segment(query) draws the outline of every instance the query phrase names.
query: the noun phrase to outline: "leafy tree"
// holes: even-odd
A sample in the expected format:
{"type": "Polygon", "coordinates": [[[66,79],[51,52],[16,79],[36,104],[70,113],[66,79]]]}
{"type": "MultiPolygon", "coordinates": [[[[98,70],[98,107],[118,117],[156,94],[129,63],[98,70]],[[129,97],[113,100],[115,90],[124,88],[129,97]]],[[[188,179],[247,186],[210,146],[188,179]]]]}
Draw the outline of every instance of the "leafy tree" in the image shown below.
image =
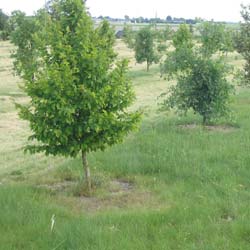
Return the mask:
{"type": "Polygon", "coordinates": [[[162,41],[167,41],[172,39],[173,33],[173,32],[169,25],[166,25],[164,29],[160,31],[162,41]]]}
{"type": "Polygon", "coordinates": [[[17,49],[12,53],[12,58],[14,58],[14,67],[15,71],[19,76],[28,81],[33,81],[34,79],[35,70],[37,69],[37,57],[36,46],[35,42],[34,35],[39,29],[38,25],[34,19],[27,18],[24,12],[19,11],[15,11],[11,13],[9,21],[12,31],[10,38],[11,38],[11,42],[15,45],[17,49]]]}
{"type": "Polygon", "coordinates": [[[185,24],[181,24],[176,32],[173,37],[173,46],[174,46],[176,50],[178,50],[184,47],[188,48],[192,48],[193,46],[193,40],[192,33],[190,31],[189,26],[188,26],[185,24]]]}
{"type": "Polygon", "coordinates": [[[212,22],[203,22],[199,28],[199,30],[201,35],[200,40],[201,38],[202,48],[202,52],[205,56],[209,57],[218,51],[224,52],[222,53],[233,51],[233,34],[231,30],[224,25],[223,24],[219,24],[212,22]]]}
{"type": "Polygon", "coordinates": [[[191,63],[193,62],[194,53],[193,52],[193,42],[192,35],[189,28],[186,24],[181,24],[178,29],[173,36],[173,45],[175,49],[174,51],[168,51],[167,54],[167,59],[160,66],[160,70],[162,75],[166,74],[169,78],[171,78],[176,75],[183,74],[187,70],[189,71],[191,63]]]}
{"type": "Polygon", "coordinates": [[[147,71],[149,71],[149,68],[152,63],[157,63],[159,59],[154,47],[154,32],[149,28],[151,27],[147,27],[140,29],[136,35],[135,44],[135,57],[137,62],[140,63],[145,62],[146,60],[147,66],[147,71]]]}
{"type": "Polygon", "coordinates": [[[203,119],[203,124],[207,124],[212,118],[215,118],[225,116],[229,113],[228,103],[229,101],[229,95],[232,90],[232,86],[228,84],[226,77],[227,69],[224,64],[221,60],[217,60],[204,58],[196,58],[191,64],[190,72],[187,74],[179,75],[177,85],[170,89],[170,97],[164,104],[171,108],[175,107],[185,113],[190,109],[197,113],[201,115],[203,119]]]}
{"type": "Polygon", "coordinates": [[[193,24],[189,24],[189,29],[191,34],[193,35],[194,33],[194,28],[193,24]]]}
{"type": "Polygon", "coordinates": [[[135,33],[132,29],[131,26],[125,24],[123,30],[123,40],[128,47],[128,48],[133,49],[135,45],[135,33]]]}
{"type": "Polygon", "coordinates": [[[0,11],[0,38],[3,40],[7,40],[9,37],[10,33],[10,29],[8,21],[9,17],[9,16],[5,14],[2,10],[1,8],[0,11]]]}
{"type": "MultiPolygon", "coordinates": [[[[54,0],[49,7],[49,12],[46,16],[46,23],[33,35],[38,61],[28,73],[34,77],[26,77],[26,67],[23,68],[25,83],[24,89],[31,99],[29,105],[18,105],[20,117],[29,121],[33,134],[29,139],[34,142],[27,146],[26,150],[32,153],[43,152],[47,154],[68,156],[75,157],[81,152],[88,190],[91,189],[90,171],[87,160],[87,155],[90,151],[103,150],[108,146],[121,141],[138,123],[141,115],[137,112],[128,112],[127,107],[134,101],[134,94],[131,88],[131,84],[127,76],[127,60],[119,61],[113,47],[115,41],[114,32],[105,20],[96,30],[90,17],[86,12],[83,0],[54,0]]],[[[42,18],[38,17],[37,21],[41,22],[42,18]]],[[[17,56],[16,61],[21,61],[17,56]]]]}
{"type": "Polygon", "coordinates": [[[175,108],[179,111],[185,113],[190,109],[202,116],[203,120],[203,124],[207,124],[211,119],[227,115],[229,112],[228,103],[230,94],[233,88],[227,81],[226,77],[229,69],[225,64],[222,58],[214,59],[200,52],[199,47],[194,46],[192,42],[192,36],[183,28],[177,31],[173,44],[174,44],[175,50],[168,53],[167,58],[161,66],[161,70],[162,74],[166,74],[169,78],[177,77],[177,84],[171,87],[168,94],[169,96],[163,103],[164,106],[168,108],[175,108]]]}
{"type": "Polygon", "coordinates": [[[130,17],[127,15],[125,15],[124,18],[126,22],[129,22],[130,21],[130,17]]]}
{"type": "Polygon", "coordinates": [[[168,15],[166,18],[166,21],[170,23],[172,22],[172,17],[168,15]]]}
{"type": "Polygon", "coordinates": [[[242,17],[244,20],[244,22],[240,24],[240,30],[238,34],[236,36],[236,48],[237,50],[243,57],[245,59],[244,72],[242,75],[242,82],[245,84],[250,85],[250,5],[245,6],[243,4],[241,13],[242,17]]]}
{"type": "Polygon", "coordinates": [[[3,31],[5,29],[7,21],[8,21],[8,15],[5,14],[2,10],[1,8],[0,10],[0,31],[3,31]]]}
{"type": "Polygon", "coordinates": [[[160,54],[161,54],[166,51],[168,46],[167,45],[167,41],[171,40],[172,36],[172,32],[173,33],[170,27],[168,25],[163,29],[157,30],[157,29],[153,32],[155,33],[155,37],[157,44],[157,49],[160,54]]]}

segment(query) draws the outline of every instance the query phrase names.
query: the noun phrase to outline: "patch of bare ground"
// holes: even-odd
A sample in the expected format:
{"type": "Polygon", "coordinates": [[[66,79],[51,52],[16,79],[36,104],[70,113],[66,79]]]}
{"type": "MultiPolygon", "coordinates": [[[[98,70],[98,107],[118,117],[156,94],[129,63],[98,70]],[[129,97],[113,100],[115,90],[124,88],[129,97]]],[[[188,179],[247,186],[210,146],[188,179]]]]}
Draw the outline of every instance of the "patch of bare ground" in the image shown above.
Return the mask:
{"type": "Polygon", "coordinates": [[[51,184],[41,184],[36,187],[41,188],[54,192],[59,193],[69,190],[69,188],[72,188],[75,184],[75,182],[71,181],[65,181],[63,182],[59,182],[51,184]]]}
{"type": "Polygon", "coordinates": [[[108,210],[113,209],[125,209],[153,207],[155,206],[156,202],[153,202],[154,198],[152,193],[148,191],[144,191],[134,190],[129,192],[127,191],[123,191],[115,195],[111,193],[108,194],[103,197],[80,197],[80,204],[79,204],[81,209],[88,212],[95,212],[108,210]]]}
{"type": "Polygon", "coordinates": [[[153,193],[147,190],[142,190],[137,188],[134,183],[124,180],[116,179],[110,181],[106,188],[99,193],[98,191],[90,196],[74,196],[70,194],[70,190],[77,184],[72,181],[68,181],[57,183],[52,184],[40,185],[37,187],[44,188],[57,194],[55,197],[61,203],[65,205],[70,207],[72,211],[79,213],[80,212],[94,213],[104,211],[121,209],[146,208],[159,208],[159,202],[153,193]]]}
{"type": "Polygon", "coordinates": [[[196,124],[186,124],[182,125],[178,125],[179,128],[185,129],[189,129],[191,130],[199,128],[199,129],[203,129],[207,131],[211,131],[224,133],[228,133],[232,132],[236,130],[236,127],[228,125],[206,125],[204,126],[196,124]]]}

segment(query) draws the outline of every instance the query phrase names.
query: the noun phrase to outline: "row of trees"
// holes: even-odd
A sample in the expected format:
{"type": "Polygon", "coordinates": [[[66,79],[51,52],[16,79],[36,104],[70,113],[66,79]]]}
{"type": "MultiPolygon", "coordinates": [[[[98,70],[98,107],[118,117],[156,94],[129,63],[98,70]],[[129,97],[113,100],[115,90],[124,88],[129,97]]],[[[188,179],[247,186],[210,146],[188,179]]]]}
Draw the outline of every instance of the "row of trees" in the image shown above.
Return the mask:
{"type": "Polygon", "coordinates": [[[134,49],[135,53],[135,58],[138,63],[147,62],[147,72],[151,64],[159,62],[161,58],[166,58],[161,61],[160,67],[161,75],[169,79],[176,78],[177,84],[171,88],[169,92],[164,94],[169,97],[162,104],[167,108],[175,108],[182,113],[186,113],[190,109],[199,114],[203,117],[203,124],[209,123],[211,119],[226,116],[230,113],[228,106],[230,94],[233,92],[233,87],[227,80],[228,75],[233,69],[227,64],[225,59],[228,52],[232,52],[236,49],[241,53],[246,61],[245,68],[241,75],[241,82],[249,82],[250,77],[249,36],[249,24],[250,22],[249,7],[243,7],[242,16],[245,22],[241,24],[240,31],[231,29],[222,24],[211,22],[204,22],[198,27],[199,37],[195,36],[189,26],[182,24],[176,32],[171,31],[168,27],[164,30],[155,30],[150,26],[143,28],[137,32],[133,32],[129,25],[124,27],[124,40],[128,47],[134,49]],[[170,46],[174,47],[174,50],[167,50],[170,46]]]}
{"type": "MultiPolygon", "coordinates": [[[[24,79],[24,90],[30,98],[29,104],[25,105],[17,104],[21,118],[28,120],[33,133],[29,139],[34,142],[25,148],[32,153],[43,152],[47,154],[68,156],[75,157],[81,152],[88,190],[91,190],[90,172],[87,161],[87,153],[100,149],[104,150],[107,146],[120,142],[127,133],[137,127],[141,114],[138,112],[128,112],[128,108],[134,99],[131,83],[127,75],[128,68],[126,60],[119,61],[113,47],[115,41],[114,32],[106,20],[95,28],[82,0],[52,0],[46,8],[39,11],[34,19],[27,19],[23,13],[18,12],[10,18],[15,30],[11,33],[11,40],[18,49],[13,53],[15,72],[24,79]]],[[[227,52],[233,50],[232,41],[223,27],[213,23],[205,23],[201,29],[201,38],[199,42],[194,41],[192,33],[187,25],[181,25],[176,33],[172,34],[169,30],[163,31],[156,36],[151,28],[142,28],[132,40],[127,36],[129,46],[135,49],[135,57],[138,62],[147,61],[147,71],[152,63],[159,60],[159,56],[155,51],[167,51],[163,47],[165,40],[172,40],[171,45],[174,49],[165,53],[161,66],[161,73],[167,77],[177,79],[177,84],[170,89],[169,98],[162,104],[169,108],[176,108],[184,113],[191,109],[203,117],[203,123],[207,124],[212,118],[228,115],[228,100],[233,88],[226,78],[229,68],[224,59],[227,52]]],[[[238,35],[237,47],[247,61],[244,78],[249,80],[248,72],[249,66],[249,39],[246,35],[249,30],[249,7],[244,7],[242,14],[246,21],[241,27],[241,31],[238,35]]]]}
{"type": "Polygon", "coordinates": [[[149,71],[150,66],[154,63],[158,63],[160,59],[164,52],[166,52],[167,47],[166,42],[172,39],[173,35],[173,32],[168,25],[164,29],[158,30],[154,29],[153,26],[150,26],[142,28],[137,32],[132,30],[131,26],[125,25],[123,31],[123,40],[127,45],[130,49],[134,49],[136,61],[139,63],[147,62],[147,71],[149,71]]]}
{"type": "Polygon", "coordinates": [[[194,24],[204,21],[200,18],[197,18],[193,19],[189,18],[189,19],[173,17],[169,15],[164,19],[157,17],[153,18],[141,17],[136,17],[130,18],[127,14],[126,16],[125,14],[124,19],[120,18],[113,18],[109,16],[100,16],[96,18],[100,20],[105,20],[117,22],[117,21],[124,22],[124,21],[128,23],[128,22],[135,23],[158,23],[164,23],[179,24],[183,23],[190,24],[194,24]]]}
{"type": "Polygon", "coordinates": [[[217,52],[218,51],[222,53],[227,53],[235,49],[234,43],[236,31],[229,28],[222,24],[211,22],[204,22],[197,28],[198,30],[194,33],[198,33],[200,35],[194,34],[193,26],[181,25],[178,31],[174,32],[168,25],[163,29],[158,30],[153,26],[148,26],[143,28],[138,31],[133,31],[131,26],[125,24],[123,31],[123,39],[126,44],[130,48],[135,50],[135,56],[138,63],[146,61],[147,63],[147,70],[151,64],[159,62],[160,58],[165,55],[167,50],[171,45],[168,41],[173,41],[174,44],[177,41],[182,39],[183,33],[183,27],[186,31],[186,35],[190,36],[190,40],[196,40],[196,43],[203,44],[202,49],[203,49],[202,53],[208,56],[217,52]]]}

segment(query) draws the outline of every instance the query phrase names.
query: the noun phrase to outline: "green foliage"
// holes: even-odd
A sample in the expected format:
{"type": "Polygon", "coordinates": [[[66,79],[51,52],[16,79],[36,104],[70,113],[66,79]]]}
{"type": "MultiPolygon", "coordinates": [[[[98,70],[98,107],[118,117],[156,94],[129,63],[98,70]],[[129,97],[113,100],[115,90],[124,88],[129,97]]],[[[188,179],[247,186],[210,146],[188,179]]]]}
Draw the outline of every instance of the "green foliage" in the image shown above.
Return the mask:
{"type": "Polygon", "coordinates": [[[9,16],[2,11],[2,9],[0,9],[0,39],[5,40],[7,40],[9,37],[10,32],[10,28],[8,22],[9,16]]]}
{"type": "Polygon", "coordinates": [[[0,11],[0,31],[4,30],[7,22],[8,20],[8,15],[5,14],[2,10],[1,8],[0,11]]]}
{"type": "Polygon", "coordinates": [[[244,22],[240,24],[240,30],[238,34],[236,36],[236,48],[238,52],[242,55],[245,60],[244,70],[242,73],[242,83],[248,85],[250,85],[250,5],[244,6],[242,4],[242,9],[241,14],[244,20],[244,22]]]}
{"type": "Polygon", "coordinates": [[[191,66],[189,74],[179,76],[177,85],[172,87],[170,90],[170,97],[165,103],[168,107],[173,108],[175,107],[179,110],[186,112],[191,108],[194,112],[200,114],[203,118],[203,123],[205,124],[213,118],[221,117],[228,115],[229,111],[228,104],[229,99],[228,97],[232,90],[232,86],[227,83],[226,76],[227,71],[222,61],[203,58],[195,58],[195,60],[191,62],[190,66],[191,66]]]}
{"type": "Polygon", "coordinates": [[[183,48],[181,47],[192,48],[193,46],[192,33],[191,33],[189,28],[188,25],[184,24],[181,24],[178,29],[173,36],[173,46],[174,46],[176,50],[183,48]]]}
{"type": "Polygon", "coordinates": [[[160,42],[165,42],[169,40],[171,40],[171,39],[173,35],[173,33],[169,25],[168,25],[163,29],[157,30],[155,31],[157,40],[160,42]]]}
{"type": "Polygon", "coordinates": [[[160,66],[160,70],[162,75],[167,74],[168,78],[172,78],[176,75],[182,74],[190,69],[194,56],[193,49],[193,44],[192,35],[187,25],[183,24],[181,24],[178,29],[175,33],[173,37],[173,45],[175,49],[174,51],[168,51],[167,54],[167,58],[160,66]]]}
{"type": "MultiPolygon", "coordinates": [[[[177,77],[177,84],[171,87],[169,93],[169,98],[163,102],[163,106],[170,108],[175,108],[179,111],[186,113],[190,109],[199,114],[203,117],[203,125],[214,118],[225,116],[229,113],[228,105],[230,93],[232,92],[232,86],[227,81],[226,77],[229,68],[223,62],[222,58],[216,59],[211,58],[211,50],[207,53],[204,54],[202,49],[201,51],[199,47],[195,47],[192,41],[192,36],[187,26],[184,25],[179,28],[174,37],[173,42],[175,50],[167,54],[167,58],[161,66],[161,75],[165,74],[170,78],[177,77]]],[[[206,45],[202,44],[203,49],[206,45]]]]}
{"type": "MultiPolygon", "coordinates": [[[[135,127],[140,117],[139,112],[131,113],[126,110],[134,99],[134,94],[131,89],[131,84],[127,76],[127,61],[117,61],[113,47],[115,39],[114,34],[108,23],[104,21],[97,29],[94,28],[91,17],[87,15],[83,2],[79,0],[66,1],[62,0],[56,0],[50,7],[50,11],[46,16],[46,21],[44,29],[40,29],[33,35],[35,52],[38,59],[33,68],[28,73],[33,75],[32,79],[24,77],[26,81],[24,88],[31,100],[28,106],[18,105],[20,112],[20,117],[29,121],[33,135],[28,139],[37,141],[25,148],[32,153],[44,151],[46,154],[70,156],[75,157],[80,151],[85,152],[94,151],[98,149],[104,150],[107,146],[121,141],[128,132],[135,127]]],[[[21,65],[22,71],[26,77],[26,65],[21,65]]],[[[41,27],[41,21],[45,19],[38,16],[37,21],[41,27]]],[[[20,62],[20,58],[16,58],[16,63],[20,62]]]]}
{"type": "Polygon", "coordinates": [[[34,36],[35,33],[39,28],[34,19],[28,19],[23,12],[19,11],[14,11],[11,15],[9,22],[13,30],[10,37],[11,41],[17,48],[12,54],[12,58],[14,58],[14,67],[15,71],[19,76],[25,80],[33,82],[34,78],[34,74],[37,69],[37,62],[38,58],[37,57],[36,46],[34,36]]]}
{"type": "Polygon", "coordinates": [[[157,50],[161,56],[162,55],[166,52],[166,51],[168,47],[167,45],[167,41],[171,40],[173,33],[170,27],[168,26],[167,25],[164,29],[160,30],[155,30],[155,36],[157,43],[157,50]]]}
{"type": "Polygon", "coordinates": [[[187,47],[184,45],[179,48],[174,50],[175,51],[168,51],[167,54],[167,58],[164,62],[160,64],[160,69],[161,75],[165,75],[170,79],[174,78],[176,76],[184,74],[189,72],[193,62],[195,55],[192,49],[187,47]]]}
{"type": "Polygon", "coordinates": [[[219,51],[224,53],[227,52],[233,51],[233,35],[232,30],[231,30],[224,25],[223,24],[219,24],[212,22],[203,22],[199,28],[200,36],[201,41],[202,45],[201,49],[204,56],[209,57],[213,54],[219,51]]]}
{"type": "Polygon", "coordinates": [[[129,25],[125,24],[124,28],[123,29],[123,40],[126,44],[129,47],[127,48],[133,49],[135,45],[135,33],[129,25]]]}
{"type": "Polygon", "coordinates": [[[147,66],[147,71],[149,71],[149,68],[151,64],[155,62],[155,63],[158,62],[159,58],[157,54],[156,53],[154,46],[154,33],[151,29],[150,27],[144,27],[146,28],[142,28],[136,35],[135,46],[135,57],[137,62],[140,63],[145,62],[146,60],[147,66]]]}
{"type": "MultiPolygon", "coordinates": [[[[13,105],[8,112],[0,115],[1,130],[0,137],[1,142],[0,153],[0,214],[0,250],[19,249],[44,249],[115,250],[119,249],[126,250],[166,249],[173,250],[216,250],[228,249],[247,250],[249,246],[250,219],[249,200],[249,185],[250,173],[249,169],[250,121],[249,111],[250,89],[238,88],[237,95],[232,105],[237,117],[237,124],[233,127],[227,124],[204,128],[193,124],[199,122],[199,118],[190,113],[181,120],[172,113],[167,117],[156,112],[154,102],[160,90],[165,84],[157,78],[157,65],[148,74],[138,65],[134,65],[131,73],[132,79],[136,86],[138,97],[136,105],[147,107],[147,114],[138,133],[128,137],[123,144],[115,145],[105,152],[90,153],[89,163],[96,168],[94,176],[98,173],[116,180],[133,179],[132,189],[115,193],[104,185],[97,175],[97,185],[104,187],[105,193],[98,193],[92,198],[72,197],[72,189],[82,170],[80,158],[63,160],[59,157],[50,157],[46,158],[42,155],[23,155],[21,148],[29,131],[24,123],[18,120],[13,120],[13,105]],[[54,179],[54,171],[61,171],[63,179],[54,179]],[[52,214],[56,215],[53,233],[50,229],[52,214]],[[23,174],[19,176],[9,175],[12,171],[20,169],[23,174]],[[11,183],[17,182],[18,186],[8,186],[8,179],[11,183]],[[25,178],[24,182],[14,180],[21,177],[25,178]]],[[[18,78],[12,78],[9,67],[1,74],[0,95],[0,113],[8,103],[1,98],[17,93],[18,78]]],[[[8,53],[13,47],[4,42],[0,45],[2,65],[9,66],[8,53]]],[[[239,63],[234,57],[229,57],[230,63],[239,63]]]]}

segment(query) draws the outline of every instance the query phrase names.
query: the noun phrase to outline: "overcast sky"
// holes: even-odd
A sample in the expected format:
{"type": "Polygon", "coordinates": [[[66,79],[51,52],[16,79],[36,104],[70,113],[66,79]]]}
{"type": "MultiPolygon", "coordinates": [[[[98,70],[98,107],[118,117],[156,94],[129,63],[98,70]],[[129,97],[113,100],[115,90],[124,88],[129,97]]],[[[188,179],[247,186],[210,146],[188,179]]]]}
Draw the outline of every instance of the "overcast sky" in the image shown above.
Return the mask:
{"type": "MultiPolygon", "coordinates": [[[[131,17],[155,17],[157,14],[157,17],[165,18],[169,15],[176,17],[192,18],[199,17],[209,20],[213,19],[216,21],[241,21],[240,12],[240,4],[250,4],[250,0],[87,0],[87,5],[92,16],[100,16],[123,17],[127,15],[131,17]]],[[[22,10],[28,15],[32,14],[38,9],[44,6],[45,0],[0,0],[0,9],[9,14],[14,10],[22,10]]]]}

